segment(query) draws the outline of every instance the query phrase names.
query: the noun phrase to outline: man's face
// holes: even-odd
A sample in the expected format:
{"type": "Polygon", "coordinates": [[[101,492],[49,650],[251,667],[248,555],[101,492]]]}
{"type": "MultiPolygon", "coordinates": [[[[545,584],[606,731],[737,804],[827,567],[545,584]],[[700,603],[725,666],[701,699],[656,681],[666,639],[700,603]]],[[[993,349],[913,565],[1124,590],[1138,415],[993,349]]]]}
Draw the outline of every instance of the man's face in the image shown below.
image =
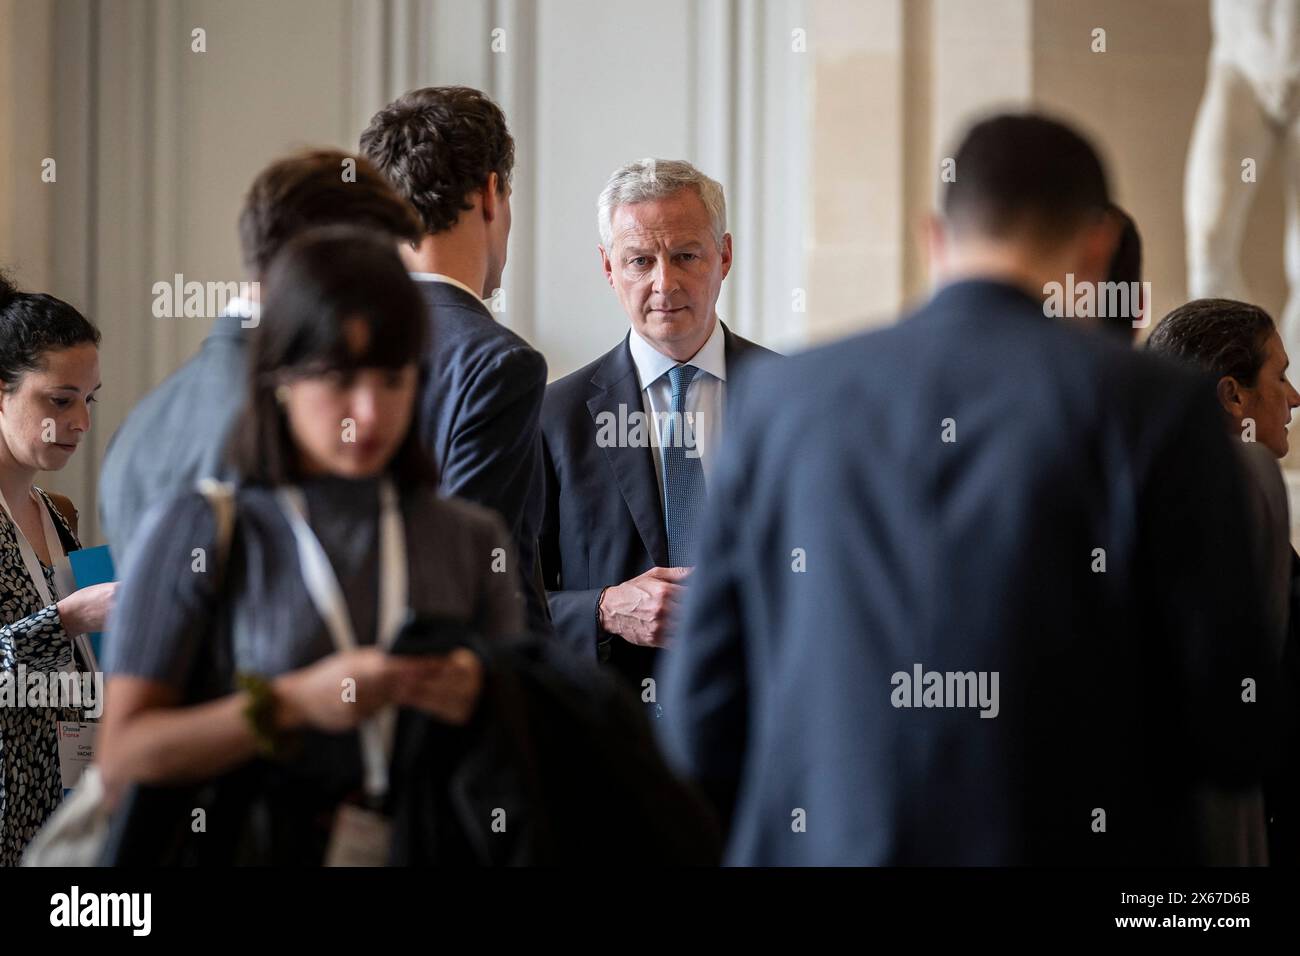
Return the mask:
{"type": "Polygon", "coordinates": [[[1280,337],[1275,331],[1269,337],[1265,346],[1265,357],[1254,386],[1243,388],[1242,417],[1254,419],[1256,426],[1256,440],[1263,444],[1278,458],[1284,457],[1288,450],[1287,428],[1294,408],[1300,407],[1300,396],[1287,378],[1288,357],[1280,337]]]}
{"type": "Polygon", "coordinates": [[[600,248],[604,270],[635,330],[659,352],[683,362],[695,354],[713,331],[717,298],[732,261],[731,235],[724,235],[721,249],[715,240],[707,210],[695,189],[685,188],[667,198],[617,207],[611,216],[612,236],[611,249],[600,248]]]}

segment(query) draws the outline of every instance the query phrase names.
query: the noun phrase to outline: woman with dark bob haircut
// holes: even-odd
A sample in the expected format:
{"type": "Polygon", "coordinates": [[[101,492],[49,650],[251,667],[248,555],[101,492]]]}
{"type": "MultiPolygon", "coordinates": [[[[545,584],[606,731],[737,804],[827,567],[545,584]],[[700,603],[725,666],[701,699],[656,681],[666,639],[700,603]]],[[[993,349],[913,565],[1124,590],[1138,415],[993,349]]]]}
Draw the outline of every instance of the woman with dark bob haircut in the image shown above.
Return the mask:
{"type": "Polygon", "coordinates": [[[98,330],[69,304],[46,294],[21,292],[0,275],[0,680],[9,690],[0,700],[0,866],[17,865],[27,844],[63,798],[58,737],[59,721],[81,721],[77,709],[53,705],[71,703],[45,694],[35,707],[29,698],[32,677],[53,689],[53,679],[76,666],[82,672],[96,669],[87,644],[80,643],[74,659],[74,637],[102,630],[116,585],[105,584],[74,591],[66,553],[78,549],[76,513],[67,499],[46,492],[34,484],[37,473],[61,470],[90,430],[92,405],[99,387],[98,330]],[[23,697],[22,706],[14,706],[16,696],[23,697]]]}
{"type": "Polygon", "coordinates": [[[443,653],[388,653],[407,615],[439,620],[489,639],[519,631],[523,616],[510,576],[494,566],[494,556],[508,553],[508,535],[496,516],[474,505],[435,496],[434,469],[418,445],[412,420],[427,324],[424,307],[391,242],[349,228],[305,234],[281,251],[266,276],[261,321],[253,332],[242,418],[230,454],[242,481],[233,496],[233,532],[223,534],[217,492],[189,493],[155,512],[125,573],[106,670],[110,673],[98,765],[111,800],[131,784],[174,784],[210,780],[253,765],[268,770],[257,778],[267,839],[240,863],[384,862],[387,858],[388,773],[397,707],[419,710],[450,726],[465,725],[476,711],[484,676],[481,659],[463,646],[443,653]],[[221,648],[232,648],[234,683],[203,692],[195,690],[221,648]]]}

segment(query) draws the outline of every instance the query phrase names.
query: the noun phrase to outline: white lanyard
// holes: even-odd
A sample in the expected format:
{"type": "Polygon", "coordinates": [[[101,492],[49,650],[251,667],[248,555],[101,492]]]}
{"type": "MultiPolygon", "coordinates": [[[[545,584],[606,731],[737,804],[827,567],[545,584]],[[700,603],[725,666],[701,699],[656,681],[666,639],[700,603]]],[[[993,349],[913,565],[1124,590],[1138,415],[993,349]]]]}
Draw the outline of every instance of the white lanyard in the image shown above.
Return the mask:
{"type": "MultiPolygon", "coordinates": [[[[279,504],[294,533],[301,571],[309,594],[338,651],[352,650],[358,647],[347,604],[336,575],[318,538],[308,524],[305,498],[299,488],[283,486],[277,493],[279,504]]],[[[391,482],[386,479],[380,485],[379,549],[380,553],[377,646],[386,649],[391,646],[407,615],[408,589],[405,535],[396,492],[391,482]]],[[[396,717],[393,708],[386,708],[360,727],[366,794],[379,799],[386,793],[388,785],[388,759],[396,717]]]]}
{"type": "MultiPolygon", "coordinates": [[[[44,608],[57,602],[50,590],[40,563],[32,546],[16,520],[2,492],[0,492],[0,504],[13,526],[20,552],[29,575],[44,608]]],[[[44,536],[51,563],[56,572],[56,576],[66,562],[66,556],[60,539],[43,499],[37,498],[38,508],[42,518],[44,536]]]]}
{"type": "MultiPolygon", "coordinates": [[[[0,505],[12,524],[23,561],[43,607],[55,604],[59,597],[69,594],[76,589],[70,565],[44,499],[39,496],[35,497],[42,519],[43,532],[55,578],[55,593],[51,592],[40,563],[32,546],[15,519],[4,495],[0,491],[0,505]]],[[[91,643],[84,635],[70,635],[69,639],[80,654],[84,665],[91,673],[97,672],[99,668],[91,643]]],[[[77,673],[75,658],[70,667],[64,669],[63,673],[77,673]]]]}

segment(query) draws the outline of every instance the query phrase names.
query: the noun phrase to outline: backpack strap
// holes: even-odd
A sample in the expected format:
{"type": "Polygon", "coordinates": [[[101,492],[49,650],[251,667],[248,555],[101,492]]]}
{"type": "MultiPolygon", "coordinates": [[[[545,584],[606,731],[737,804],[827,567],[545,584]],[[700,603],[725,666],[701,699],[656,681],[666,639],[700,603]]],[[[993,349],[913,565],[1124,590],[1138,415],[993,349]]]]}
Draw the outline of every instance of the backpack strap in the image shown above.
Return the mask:
{"type": "Polygon", "coordinates": [[[204,478],[197,482],[197,489],[208,501],[213,510],[216,524],[217,567],[217,580],[219,585],[229,554],[233,535],[235,515],[235,486],[229,482],[223,482],[210,478],[204,478]]]}

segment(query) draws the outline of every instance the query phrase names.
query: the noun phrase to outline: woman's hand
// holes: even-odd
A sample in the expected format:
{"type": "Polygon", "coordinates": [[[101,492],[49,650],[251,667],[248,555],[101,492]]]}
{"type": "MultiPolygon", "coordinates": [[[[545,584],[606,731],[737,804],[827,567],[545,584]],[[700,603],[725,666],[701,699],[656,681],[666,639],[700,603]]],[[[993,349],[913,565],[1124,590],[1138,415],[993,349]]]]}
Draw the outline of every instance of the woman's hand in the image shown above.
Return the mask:
{"type": "Polygon", "coordinates": [[[378,648],[369,647],[348,651],[336,652],[311,665],[278,677],[272,684],[279,706],[278,723],[287,730],[305,726],[328,732],[339,732],[353,729],[382,708],[392,703],[397,674],[391,657],[378,648]]]}
{"type": "Polygon", "coordinates": [[[118,582],[108,582],[89,586],[75,591],[59,601],[56,606],[65,632],[72,635],[103,631],[112,609],[118,582]]]}
{"type": "Polygon", "coordinates": [[[483,682],[483,668],[478,656],[463,647],[441,656],[393,656],[373,647],[332,654],[316,663],[277,678],[273,686],[280,708],[278,723],[287,730],[304,726],[328,732],[352,730],[385,706],[394,705],[418,709],[448,724],[462,725],[468,722],[476,709],[483,682]]]}
{"type": "Polygon", "coordinates": [[[448,724],[463,725],[473,716],[483,685],[483,666],[478,656],[466,648],[458,648],[443,656],[407,659],[412,666],[399,671],[395,688],[395,700],[399,705],[420,710],[448,724]]]}

